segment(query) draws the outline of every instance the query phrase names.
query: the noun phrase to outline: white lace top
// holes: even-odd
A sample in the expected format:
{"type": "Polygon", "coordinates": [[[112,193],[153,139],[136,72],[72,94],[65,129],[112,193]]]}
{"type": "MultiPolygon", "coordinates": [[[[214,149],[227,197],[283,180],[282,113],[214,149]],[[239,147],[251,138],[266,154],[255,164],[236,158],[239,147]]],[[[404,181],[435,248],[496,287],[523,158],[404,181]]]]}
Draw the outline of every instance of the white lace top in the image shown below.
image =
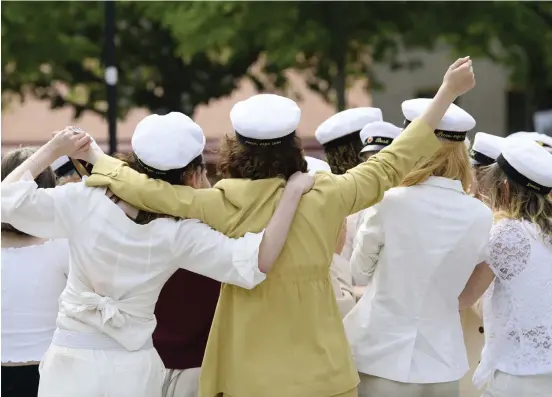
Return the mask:
{"type": "Polygon", "coordinates": [[[474,384],[480,388],[496,369],[512,375],[534,375],[552,372],[552,242],[550,237],[545,237],[534,224],[524,221],[506,219],[498,222],[492,227],[490,243],[490,267],[497,277],[485,295],[484,308],[485,346],[483,350],[481,362],[474,375],[474,384]]]}
{"type": "Polygon", "coordinates": [[[56,327],[56,319],[58,311],[58,300],[65,287],[69,270],[69,249],[67,240],[63,239],[49,240],[43,244],[16,248],[1,248],[1,276],[2,280],[1,297],[2,304],[1,323],[1,336],[2,344],[1,349],[2,363],[21,363],[41,360],[51,341],[56,327]]]}

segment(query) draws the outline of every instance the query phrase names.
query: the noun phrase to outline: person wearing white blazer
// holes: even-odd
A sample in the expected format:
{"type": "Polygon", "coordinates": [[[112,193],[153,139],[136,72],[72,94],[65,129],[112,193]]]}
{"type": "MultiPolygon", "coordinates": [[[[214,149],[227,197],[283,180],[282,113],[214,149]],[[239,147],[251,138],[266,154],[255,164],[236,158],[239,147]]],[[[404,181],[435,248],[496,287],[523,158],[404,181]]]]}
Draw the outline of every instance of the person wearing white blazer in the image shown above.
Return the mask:
{"type": "MultiPolygon", "coordinates": [[[[466,132],[475,126],[475,120],[465,111],[453,104],[449,108],[435,133],[445,142],[438,152],[430,158],[422,160],[406,177],[401,187],[392,189],[385,194],[384,199],[367,214],[357,236],[351,262],[354,277],[371,278],[372,284],[357,305],[344,320],[345,327],[360,376],[359,397],[459,397],[459,381],[469,370],[459,311],[458,298],[476,265],[487,260],[487,244],[492,223],[492,213],[484,204],[467,194],[472,180],[472,172],[466,141],[466,132]]],[[[428,101],[423,98],[403,102],[403,111],[407,124],[428,106],[428,101]]]]}

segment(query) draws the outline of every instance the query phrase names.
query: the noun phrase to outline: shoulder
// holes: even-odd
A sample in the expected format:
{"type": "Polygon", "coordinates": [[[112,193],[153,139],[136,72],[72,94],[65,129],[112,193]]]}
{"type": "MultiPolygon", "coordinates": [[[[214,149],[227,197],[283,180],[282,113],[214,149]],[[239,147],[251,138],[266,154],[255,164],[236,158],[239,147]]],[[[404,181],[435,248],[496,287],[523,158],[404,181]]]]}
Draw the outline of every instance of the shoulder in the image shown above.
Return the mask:
{"type": "Polygon", "coordinates": [[[521,242],[526,239],[528,240],[522,221],[507,218],[503,218],[494,223],[491,229],[491,241],[502,240],[508,240],[513,243],[517,242],[521,242]]]}
{"type": "Polygon", "coordinates": [[[477,218],[480,223],[485,225],[490,228],[493,223],[493,212],[489,207],[479,200],[475,198],[465,194],[466,205],[470,207],[470,213],[474,214],[477,218]]]}
{"type": "Polygon", "coordinates": [[[69,183],[54,188],[59,191],[58,196],[65,197],[69,199],[75,199],[87,197],[100,197],[105,195],[106,189],[105,187],[92,187],[86,186],[85,179],[81,182],[69,183]]]}

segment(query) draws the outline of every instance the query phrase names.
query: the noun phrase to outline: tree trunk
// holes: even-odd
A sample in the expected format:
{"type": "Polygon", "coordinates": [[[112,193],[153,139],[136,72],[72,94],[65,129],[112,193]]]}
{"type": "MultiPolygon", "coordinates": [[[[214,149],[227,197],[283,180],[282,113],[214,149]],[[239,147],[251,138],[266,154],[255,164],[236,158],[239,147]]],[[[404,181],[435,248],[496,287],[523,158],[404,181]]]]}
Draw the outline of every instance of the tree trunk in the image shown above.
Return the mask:
{"type": "Polygon", "coordinates": [[[336,60],[337,72],[335,77],[334,86],[336,101],[336,109],[338,112],[346,109],[346,59],[346,43],[343,43],[338,52],[336,60]]]}

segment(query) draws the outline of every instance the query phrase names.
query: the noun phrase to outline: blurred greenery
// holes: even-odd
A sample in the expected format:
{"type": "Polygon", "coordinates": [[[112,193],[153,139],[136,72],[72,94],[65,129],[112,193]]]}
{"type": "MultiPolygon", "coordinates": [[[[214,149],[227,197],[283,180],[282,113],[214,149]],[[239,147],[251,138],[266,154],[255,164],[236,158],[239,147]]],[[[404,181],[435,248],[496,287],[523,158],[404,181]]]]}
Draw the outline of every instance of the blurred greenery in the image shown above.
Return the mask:
{"type": "MultiPolygon", "coordinates": [[[[191,115],[197,106],[230,93],[244,76],[254,82],[259,90],[270,88],[289,88],[286,71],[294,68],[304,75],[309,87],[338,109],[347,108],[345,89],[360,77],[365,77],[370,89],[384,89],[384,83],[377,80],[372,67],[373,63],[385,63],[393,69],[420,67],[420,60],[404,56],[407,49],[431,49],[443,42],[460,55],[489,58],[508,67],[512,72],[512,83],[526,91],[532,108],[537,108],[552,87],[552,2],[313,2],[119,2],[117,6],[117,59],[119,70],[119,109],[121,117],[134,107],[145,107],[153,111],[179,110],[191,115]]],[[[77,117],[84,111],[105,112],[105,92],[101,60],[102,54],[104,9],[102,2],[6,2],[2,8],[2,94],[30,95],[49,100],[53,107],[73,106],[77,117]]]]}

